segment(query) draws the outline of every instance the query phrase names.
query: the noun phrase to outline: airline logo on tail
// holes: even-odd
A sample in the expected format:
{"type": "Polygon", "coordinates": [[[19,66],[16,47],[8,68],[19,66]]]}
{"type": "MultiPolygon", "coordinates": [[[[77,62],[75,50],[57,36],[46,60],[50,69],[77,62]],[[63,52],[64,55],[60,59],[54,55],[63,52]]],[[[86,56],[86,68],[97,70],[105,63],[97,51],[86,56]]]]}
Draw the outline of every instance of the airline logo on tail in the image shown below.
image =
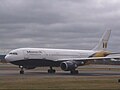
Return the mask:
{"type": "Polygon", "coordinates": [[[112,30],[107,30],[103,35],[98,44],[93,50],[97,51],[101,50],[105,50],[106,49],[108,45],[108,41],[110,37],[111,31],[112,30]]]}
{"type": "Polygon", "coordinates": [[[103,42],[103,47],[104,49],[107,48],[107,42],[103,42]]]}

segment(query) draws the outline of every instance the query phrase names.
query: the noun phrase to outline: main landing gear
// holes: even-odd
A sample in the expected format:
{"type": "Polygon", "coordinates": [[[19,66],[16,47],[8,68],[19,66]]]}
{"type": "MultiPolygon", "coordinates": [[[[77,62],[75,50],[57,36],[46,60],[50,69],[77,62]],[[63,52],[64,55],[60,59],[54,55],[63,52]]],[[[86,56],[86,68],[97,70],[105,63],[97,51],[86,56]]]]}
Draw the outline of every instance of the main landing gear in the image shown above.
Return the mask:
{"type": "Polygon", "coordinates": [[[77,71],[79,70],[71,70],[70,73],[75,75],[76,74],[80,73],[77,71]]]}
{"type": "Polygon", "coordinates": [[[56,72],[55,69],[51,68],[53,67],[51,65],[49,70],[48,68],[48,73],[52,73],[50,74],[54,73],[53,74],[56,72]]]}
{"type": "Polygon", "coordinates": [[[20,74],[24,74],[24,70],[23,66],[19,66],[21,70],[20,69],[20,74]]]}

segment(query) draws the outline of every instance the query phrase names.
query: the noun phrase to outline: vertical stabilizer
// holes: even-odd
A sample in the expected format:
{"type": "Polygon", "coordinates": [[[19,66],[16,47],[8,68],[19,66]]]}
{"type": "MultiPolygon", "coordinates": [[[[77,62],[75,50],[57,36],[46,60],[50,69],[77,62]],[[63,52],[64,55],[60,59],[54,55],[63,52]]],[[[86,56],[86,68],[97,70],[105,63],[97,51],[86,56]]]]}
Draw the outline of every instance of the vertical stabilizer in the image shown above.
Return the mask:
{"type": "Polygon", "coordinates": [[[107,46],[108,46],[108,42],[111,32],[111,30],[107,30],[103,35],[98,44],[93,50],[106,50],[107,46]]]}

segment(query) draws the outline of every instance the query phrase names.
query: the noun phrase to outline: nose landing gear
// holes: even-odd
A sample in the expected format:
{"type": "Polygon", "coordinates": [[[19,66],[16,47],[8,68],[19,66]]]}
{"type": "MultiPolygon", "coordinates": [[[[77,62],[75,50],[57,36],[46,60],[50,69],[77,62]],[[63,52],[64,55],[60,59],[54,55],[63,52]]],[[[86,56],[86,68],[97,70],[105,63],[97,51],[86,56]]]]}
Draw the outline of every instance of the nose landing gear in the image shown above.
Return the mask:
{"type": "Polygon", "coordinates": [[[23,66],[19,66],[21,70],[20,69],[20,74],[24,74],[24,70],[23,66]]]}

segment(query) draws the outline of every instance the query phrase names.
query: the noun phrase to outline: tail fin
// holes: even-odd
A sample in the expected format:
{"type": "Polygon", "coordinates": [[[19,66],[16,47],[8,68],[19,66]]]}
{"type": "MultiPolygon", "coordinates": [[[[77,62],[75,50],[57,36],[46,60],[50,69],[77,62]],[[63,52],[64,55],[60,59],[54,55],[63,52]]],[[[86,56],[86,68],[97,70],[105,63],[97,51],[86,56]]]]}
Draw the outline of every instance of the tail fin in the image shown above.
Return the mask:
{"type": "Polygon", "coordinates": [[[108,41],[111,33],[111,30],[107,30],[103,35],[98,44],[93,50],[105,50],[106,49],[108,45],[108,41]]]}

